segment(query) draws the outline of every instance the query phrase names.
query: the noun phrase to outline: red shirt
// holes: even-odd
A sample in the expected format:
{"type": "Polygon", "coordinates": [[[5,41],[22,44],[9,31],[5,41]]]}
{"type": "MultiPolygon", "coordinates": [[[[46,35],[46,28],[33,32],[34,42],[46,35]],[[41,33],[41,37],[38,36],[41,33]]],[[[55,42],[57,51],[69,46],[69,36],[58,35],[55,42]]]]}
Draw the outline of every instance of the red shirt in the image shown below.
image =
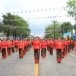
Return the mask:
{"type": "Polygon", "coordinates": [[[20,41],[18,44],[18,48],[24,49],[24,43],[20,41]]]}
{"type": "Polygon", "coordinates": [[[26,39],[24,42],[24,46],[28,46],[28,41],[26,39]]]}
{"type": "Polygon", "coordinates": [[[65,45],[69,45],[69,44],[68,40],[63,41],[65,42],[65,45]]]}
{"type": "Polygon", "coordinates": [[[54,43],[51,39],[49,42],[49,47],[53,47],[52,48],[54,47],[54,43]]]}
{"type": "Polygon", "coordinates": [[[41,46],[41,48],[47,48],[47,42],[46,41],[42,41],[41,46]]]}
{"type": "Polygon", "coordinates": [[[11,43],[13,48],[15,45],[15,41],[12,41],[11,43]]]}
{"type": "Polygon", "coordinates": [[[50,41],[51,40],[47,40],[47,45],[49,45],[50,41]]]}
{"type": "Polygon", "coordinates": [[[6,48],[7,46],[7,42],[6,41],[2,41],[1,44],[1,48],[6,48]]]}
{"type": "Polygon", "coordinates": [[[15,45],[18,46],[19,42],[18,40],[15,40],[15,45]]]}
{"type": "Polygon", "coordinates": [[[33,43],[33,48],[36,49],[40,49],[41,48],[41,44],[40,40],[34,40],[33,43]]]}
{"type": "Polygon", "coordinates": [[[55,44],[55,48],[58,49],[63,49],[63,45],[62,41],[57,41],[55,44]]]}
{"type": "Polygon", "coordinates": [[[66,45],[65,46],[65,41],[64,40],[62,41],[63,45],[63,49],[64,49],[66,45]]]}
{"type": "Polygon", "coordinates": [[[7,41],[7,48],[11,47],[12,45],[11,41],[7,41]]]}
{"type": "Polygon", "coordinates": [[[74,47],[76,48],[76,40],[74,43],[74,47]]]}

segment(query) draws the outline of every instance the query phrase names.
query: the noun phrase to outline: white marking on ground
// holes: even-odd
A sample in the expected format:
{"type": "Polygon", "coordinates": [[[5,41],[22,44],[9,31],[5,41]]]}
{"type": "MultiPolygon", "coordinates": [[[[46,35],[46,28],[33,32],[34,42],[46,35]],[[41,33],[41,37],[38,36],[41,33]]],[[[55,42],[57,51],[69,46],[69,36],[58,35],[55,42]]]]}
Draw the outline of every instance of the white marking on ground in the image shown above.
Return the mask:
{"type": "Polygon", "coordinates": [[[71,54],[70,53],[71,56],[76,57],[75,55],[71,54]]]}

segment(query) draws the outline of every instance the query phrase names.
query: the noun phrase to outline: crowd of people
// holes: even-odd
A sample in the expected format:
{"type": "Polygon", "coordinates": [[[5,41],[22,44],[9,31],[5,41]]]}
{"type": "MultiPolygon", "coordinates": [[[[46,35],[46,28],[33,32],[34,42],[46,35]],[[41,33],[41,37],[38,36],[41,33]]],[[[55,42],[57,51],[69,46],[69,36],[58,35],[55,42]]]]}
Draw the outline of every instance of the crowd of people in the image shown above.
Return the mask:
{"type": "Polygon", "coordinates": [[[33,48],[34,52],[34,57],[35,63],[39,63],[40,55],[40,53],[42,57],[45,58],[46,56],[46,51],[48,51],[50,55],[53,55],[53,51],[56,51],[56,58],[58,63],[61,63],[62,59],[75,48],[73,47],[76,47],[76,41],[69,39],[59,39],[61,38],[55,39],[50,39],[52,38],[46,39],[42,39],[38,37],[33,38],[35,39],[24,39],[18,40],[20,39],[16,40],[8,40],[10,39],[4,40],[0,40],[0,53],[2,53],[2,59],[8,58],[6,57],[9,56],[13,53],[18,52],[19,52],[19,58],[23,58],[28,51],[30,50],[31,52],[30,48],[33,48]]]}
{"type": "Polygon", "coordinates": [[[19,52],[19,58],[23,58],[25,54],[29,49],[31,45],[31,41],[30,43],[31,40],[27,41],[29,40],[25,39],[19,40],[20,39],[16,40],[12,40],[6,39],[8,40],[0,40],[0,51],[2,54],[2,58],[5,59],[6,57],[11,55],[12,53],[19,52]],[[28,49],[28,47],[29,47],[29,48],[28,49]]]}
{"type": "Polygon", "coordinates": [[[47,39],[41,39],[37,37],[33,40],[33,45],[34,53],[35,63],[39,63],[40,53],[41,50],[41,55],[42,57],[46,57],[46,51],[48,51],[50,55],[53,55],[53,51],[56,51],[56,58],[58,63],[61,63],[62,59],[69,53],[72,52],[70,51],[74,49],[75,46],[76,48],[76,41],[69,39],[65,38],[67,39],[59,39],[61,38],[55,39],[49,39],[51,38],[47,39]]]}

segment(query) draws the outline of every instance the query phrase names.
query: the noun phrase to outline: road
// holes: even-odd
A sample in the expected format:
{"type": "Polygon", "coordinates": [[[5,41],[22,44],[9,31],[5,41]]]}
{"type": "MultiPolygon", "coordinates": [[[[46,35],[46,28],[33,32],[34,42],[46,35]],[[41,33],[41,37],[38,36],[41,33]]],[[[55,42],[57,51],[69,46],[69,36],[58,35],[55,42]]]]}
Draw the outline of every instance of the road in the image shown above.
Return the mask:
{"type": "MultiPolygon", "coordinates": [[[[47,54],[46,58],[44,58],[40,57],[39,72],[39,76],[76,76],[76,52],[74,52],[76,51],[72,52],[66,56],[63,60],[61,64],[56,62],[56,55],[54,50],[54,55],[51,56],[48,52],[47,50],[47,54]]],[[[34,76],[34,67],[35,69],[34,61],[33,50],[32,49],[28,52],[27,52],[23,59],[19,59],[18,54],[18,52],[15,53],[5,59],[1,59],[1,54],[0,57],[0,76],[34,76]]]]}

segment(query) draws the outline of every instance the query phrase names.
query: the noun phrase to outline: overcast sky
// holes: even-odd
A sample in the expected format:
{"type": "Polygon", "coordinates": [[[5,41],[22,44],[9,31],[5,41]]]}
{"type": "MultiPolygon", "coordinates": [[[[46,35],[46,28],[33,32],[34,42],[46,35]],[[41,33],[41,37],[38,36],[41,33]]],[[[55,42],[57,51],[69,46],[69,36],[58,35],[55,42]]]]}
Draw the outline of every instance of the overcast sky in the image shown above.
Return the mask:
{"type": "Polygon", "coordinates": [[[27,20],[31,29],[31,33],[36,36],[36,35],[41,36],[43,36],[44,35],[45,27],[49,24],[54,20],[56,20],[60,22],[62,22],[67,21],[65,22],[69,21],[73,24],[74,24],[74,20],[72,18],[68,17],[67,18],[67,14],[66,10],[65,10],[61,7],[66,7],[66,2],[69,0],[0,0],[0,18],[3,18],[1,17],[3,13],[4,14],[8,12],[11,12],[13,14],[18,15],[22,17],[26,20],[27,20]],[[53,16],[60,16],[62,17],[50,18],[53,16]],[[44,11],[41,11],[42,10],[44,11]]]}

